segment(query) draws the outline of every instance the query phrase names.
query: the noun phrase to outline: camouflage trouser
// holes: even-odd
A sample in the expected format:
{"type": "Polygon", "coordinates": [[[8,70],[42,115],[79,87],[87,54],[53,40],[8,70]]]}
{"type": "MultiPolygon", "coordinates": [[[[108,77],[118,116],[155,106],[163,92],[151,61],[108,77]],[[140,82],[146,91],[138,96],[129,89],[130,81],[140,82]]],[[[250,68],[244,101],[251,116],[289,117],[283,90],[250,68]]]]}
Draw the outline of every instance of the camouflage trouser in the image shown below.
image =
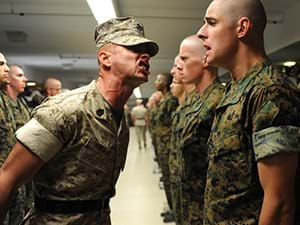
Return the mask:
{"type": "Polygon", "coordinates": [[[175,217],[176,225],[182,225],[182,203],[181,199],[182,197],[181,188],[180,184],[173,182],[171,182],[170,185],[171,190],[172,202],[173,206],[172,206],[175,217]]]}
{"type": "Polygon", "coordinates": [[[204,202],[204,198],[203,193],[195,192],[193,192],[189,187],[188,189],[186,184],[183,184],[182,187],[182,217],[183,225],[202,225],[203,221],[204,211],[203,213],[204,202]]]}
{"type": "Polygon", "coordinates": [[[152,132],[152,131],[149,130],[152,141],[152,145],[154,150],[155,157],[157,160],[158,165],[159,163],[158,159],[157,146],[156,137],[155,136],[152,132]]]}
{"type": "Polygon", "coordinates": [[[170,208],[171,210],[173,206],[171,193],[170,186],[169,166],[168,160],[169,158],[168,154],[166,154],[160,153],[159,156],[160,165],[162,173],[162,176],[164,187],[165,192],[168,204],[170,208]]]}
{"type": "Polygon", "coordinates": [[[17,190],[12,196],[10,206],[8,211],[7,216],[3,224],[6,225],[19,225],[23,218],[25,214],[25,203],[26,193],[25,186],[21,186],[21,187],[17,189],[17,190]]]}
{"type": "Polygon", "coordinates": [[[106,209],[101,210],[101,212],[92,212],[80,214],[59,214],[45,213],[39,212],[34,209],[30,210],[30,211],[26,216],[23,221],[20,225],[111,225],[110,214],[110,209],[109,207],[106,209]]]}

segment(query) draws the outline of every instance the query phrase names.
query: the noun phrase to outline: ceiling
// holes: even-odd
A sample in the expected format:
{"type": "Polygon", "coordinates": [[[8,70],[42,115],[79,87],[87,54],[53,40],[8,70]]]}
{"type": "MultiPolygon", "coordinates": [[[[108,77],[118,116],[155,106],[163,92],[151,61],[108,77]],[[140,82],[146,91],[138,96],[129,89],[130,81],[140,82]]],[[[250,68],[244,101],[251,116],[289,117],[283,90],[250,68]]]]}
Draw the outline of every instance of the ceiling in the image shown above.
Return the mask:
{"type": "MultiPolygon", "coordinates": [[[[24,66],[27,77],[32,80],[41,81],[48,76],[56,76],[62,79],[64,87],[71,89],[87,83],[97,76],[96,50],[93,35],[96,22],[85,0],[0,0],[0,51],[4,53],[10,63],[16,63],[24,66]]],[[[182,39],[189,35],[196,33],[202,23],[204,14],[210,0],[153,0],[149,1],[141,0],[113,0],[119,16],[135,15],[144,25],[146,36],[158,42],[160,46],[160,51],[158,55],[151,59],[151,74],[148,83],[141,85],[142,95],[147,98],[154,90],[153,83],[157,73],[170,71],[174,58],[178,51],[178,47],[182,39]]],[[[296,0],[275,1],[271,0],[262,0],[268,16],[268,24],[265,36],[266,48],[272,60],[279,62],[289,59],[300,60],[300,32],[296,25],[299,20],[300,2],[296,0]]]]}

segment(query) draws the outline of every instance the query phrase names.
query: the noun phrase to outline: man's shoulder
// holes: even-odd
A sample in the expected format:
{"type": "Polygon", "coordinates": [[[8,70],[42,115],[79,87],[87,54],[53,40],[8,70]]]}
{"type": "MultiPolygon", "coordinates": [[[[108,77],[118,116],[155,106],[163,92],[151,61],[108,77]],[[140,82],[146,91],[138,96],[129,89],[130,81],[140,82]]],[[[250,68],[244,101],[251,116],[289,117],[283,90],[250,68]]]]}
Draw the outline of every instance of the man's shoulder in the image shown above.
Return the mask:
{"type": "Polygon", "coordinates": [[[274,65],[270,64],[270,65],[263,67],[261,71],[259,71],[259,72],[255,78],[254,85],[256,85],[267,88],[270,87],[275,86],[279,86],[285,88],[290,88],[295,89],[296,87],[296,82],[288,76],[281,71],[281,69],[274,65]]]}
{"type": "Polygon", "coordinates": [[[36,110],[38,110],[42,108],[46,108],[53,107],[57,109],[61,109],[59,110],[66,113],[72,113],[76,111],[81,108],[82,104],[88,99],[88,97],[94,89],[91,85],[87,85],[61,94],[51,97],[47,98],[41,105],[36,108],[36,110]]]}

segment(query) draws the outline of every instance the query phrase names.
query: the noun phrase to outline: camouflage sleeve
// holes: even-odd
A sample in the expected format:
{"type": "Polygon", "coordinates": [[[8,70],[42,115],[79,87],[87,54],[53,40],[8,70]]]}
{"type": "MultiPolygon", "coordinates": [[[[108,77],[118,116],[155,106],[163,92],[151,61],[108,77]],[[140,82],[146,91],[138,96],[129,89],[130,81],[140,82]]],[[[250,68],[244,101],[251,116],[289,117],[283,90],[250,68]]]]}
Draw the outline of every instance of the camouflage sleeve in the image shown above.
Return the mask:
{"type": "Polygon", "coordinates": [[[300,139],[299,109],[300,103],[293,90],[278,86],[271,86],[273,87],[258,89],[252,97],[250,104],[252,108],[252,121],[253,133],[252,137],[253,141],[253,147],[255,155],[257,161],[266,157],[285,152],[299,152],[298,144],[300,139]]]}
{"type": "Polygon", "coordinates": [[[70,118],[66,116],[64,112],[56,103],[46,102],[39,107],[34,110],[32,114],[33,118],[16,132],[16,136],[19,141],[25,145],[28,149],[34,153],[44,161],[46,162],[54,156],[62,147],[72,135],[76,129],[72,126],[70,122],[70,118]]]}

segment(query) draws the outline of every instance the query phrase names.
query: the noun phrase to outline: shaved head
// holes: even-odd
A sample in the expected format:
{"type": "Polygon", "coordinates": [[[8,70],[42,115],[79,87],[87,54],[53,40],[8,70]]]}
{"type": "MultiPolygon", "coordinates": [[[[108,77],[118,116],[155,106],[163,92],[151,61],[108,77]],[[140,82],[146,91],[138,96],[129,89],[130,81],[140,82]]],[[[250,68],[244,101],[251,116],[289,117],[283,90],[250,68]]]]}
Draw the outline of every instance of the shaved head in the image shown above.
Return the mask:
{"type": "Polygon", "coordinates": [[[263,6],[260,0],[237,0],[224,0],[212,0],[214,1],[210,4],[217,4],[223,12],[226,17],[230,18],[231,22],[235,24],[237,23],[240,18],[245,17],[249,18],[252,24],[252,28],[254,32],[259,32],[259,34],[263,33],[266,26],[267,20],[265,11],[263,6]]]}
{"type": "Polygon", "coordinates": [[[185,46],[189,48],[189,52],[192,54],[198,55],[201,58],[203,58],[204,54],[205,54],[206,50],[203,45],[203,43],[201,39],[196,36],[198,35],[192,35],[187,37],[182,41],[180,47],[185,46]]]}

